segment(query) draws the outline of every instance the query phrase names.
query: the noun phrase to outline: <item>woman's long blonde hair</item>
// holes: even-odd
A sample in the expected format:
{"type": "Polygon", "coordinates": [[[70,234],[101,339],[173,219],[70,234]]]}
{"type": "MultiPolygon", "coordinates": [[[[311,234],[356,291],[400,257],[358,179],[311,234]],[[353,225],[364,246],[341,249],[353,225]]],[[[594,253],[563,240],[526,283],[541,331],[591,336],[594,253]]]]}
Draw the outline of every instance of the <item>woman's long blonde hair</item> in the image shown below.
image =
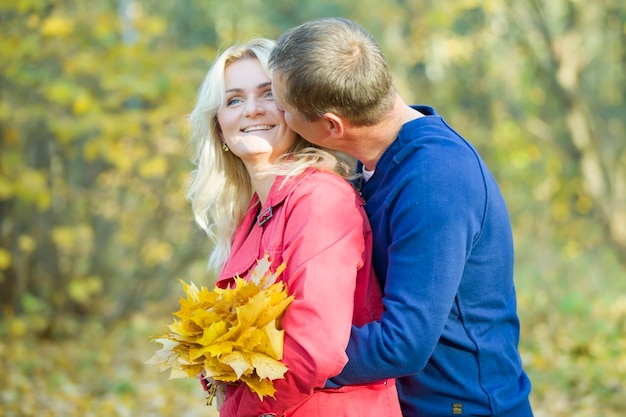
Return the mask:
{"type": "MultiPolygon", "coordinates": [[[[211,66],[199,90],[196,106],[189,116],[191,128],[191,143],[196,147],[192,160],[195,166],[189,181],[186,196],[191,205],[195,220],[200,227],[214,243],[214,247],[209,257],[209,267],[219,271],[230,254],[233,234],[242,220],[254,194],[250,176],[243,163],[238,157],[222,149],[221,134],[216,115],[226,104],[224,72],[227,66],[233,62],[246,58],[257,59],[270,77],[268,66],[269,56],[275,44],[270,39],[257,38],[247,43],[233,45],[218,56],[211,66]]],[[[299,174],[310,167],[335,172],[347,178],[352,172],[351,160],[339,153],[331,150],[322,150],[299,136],[290,152],[279,159],[271,173],[283,175],[287,177],[299,174]]]]}

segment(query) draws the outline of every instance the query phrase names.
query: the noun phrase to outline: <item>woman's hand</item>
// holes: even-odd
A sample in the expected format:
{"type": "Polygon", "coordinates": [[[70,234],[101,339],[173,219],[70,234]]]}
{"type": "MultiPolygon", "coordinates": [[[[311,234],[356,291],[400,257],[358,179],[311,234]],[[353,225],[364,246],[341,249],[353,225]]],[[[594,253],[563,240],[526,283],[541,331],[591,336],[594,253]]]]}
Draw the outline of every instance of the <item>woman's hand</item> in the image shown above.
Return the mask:
{"type": "Polygon", "coordinates": [[[225,400],[226,392],[226,383],[220,382],[213,379],[205,376],[202,371],[198,376],[202,385],[203,389],[207,392],[207,396],[206,400],[208,405],[212,405],[214,398],[216,401],[216,409],[219,411],[222,405],[225,400]]]}

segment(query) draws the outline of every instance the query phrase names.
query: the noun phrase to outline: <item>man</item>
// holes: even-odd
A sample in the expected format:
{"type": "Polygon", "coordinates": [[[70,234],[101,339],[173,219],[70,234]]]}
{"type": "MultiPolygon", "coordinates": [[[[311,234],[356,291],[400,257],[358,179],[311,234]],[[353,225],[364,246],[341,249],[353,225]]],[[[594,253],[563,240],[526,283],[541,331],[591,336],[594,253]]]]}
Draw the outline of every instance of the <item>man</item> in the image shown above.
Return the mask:
{"type": "Polygon", "coordinates": [[[474,148],[428,106],[407,106],[395,91],[385,55],[370,34],[354,22],[338,18],[325,18],[309,22],[287,31],[280,37],[270,58],[274,96],[290,127],[313,143],[341,151],[358,159],[362,175],[359,188],[365,200],[374,235],[374,267],[383,288],[385,309],[382,319],[353,329],[347,352],[350,362],[329,384],[350,385],[397,377],[404,417],[466,415],[532,417],[529,400],[530,382],[522,367],[518,346],[520,330],[513,277],[513,249],[511,227],[506,206],[495,180],[474,148]]]}

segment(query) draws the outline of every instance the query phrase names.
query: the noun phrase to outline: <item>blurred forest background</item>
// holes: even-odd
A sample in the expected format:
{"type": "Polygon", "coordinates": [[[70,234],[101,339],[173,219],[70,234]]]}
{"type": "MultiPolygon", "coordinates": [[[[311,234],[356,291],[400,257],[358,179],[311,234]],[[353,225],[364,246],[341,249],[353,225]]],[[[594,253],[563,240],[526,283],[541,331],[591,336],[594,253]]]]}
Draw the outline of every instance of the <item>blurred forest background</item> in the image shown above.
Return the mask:
{"type": "Polygon", "coordinates": [[[165,332],[183,292],[177,277],[210,286],[213,279],[205,267],[210,245],[194,225],[183,187],[190,169],[186,117],[192,108],[198,86],[218,50],[256,34],[275,38],[285,29],[316,17],[336,15],[355,19],[371,31],[388,54],[400,92],[408,102],[430,104],[477,146],[498,179],[510,208],[516,240],[516,273],[522,329],[521,352],[533,385],[532,400],[537,417],[623,416],[626,406],[626,3],[622,0],[484,0],[435,1],[431,0],[207,0],[203,1],[111,0],[2,0],[0,10],[0,416],[214,416],[195,380],[170,380],[155,367],[143,364],[158,347],[149,340],[165,332]]]}

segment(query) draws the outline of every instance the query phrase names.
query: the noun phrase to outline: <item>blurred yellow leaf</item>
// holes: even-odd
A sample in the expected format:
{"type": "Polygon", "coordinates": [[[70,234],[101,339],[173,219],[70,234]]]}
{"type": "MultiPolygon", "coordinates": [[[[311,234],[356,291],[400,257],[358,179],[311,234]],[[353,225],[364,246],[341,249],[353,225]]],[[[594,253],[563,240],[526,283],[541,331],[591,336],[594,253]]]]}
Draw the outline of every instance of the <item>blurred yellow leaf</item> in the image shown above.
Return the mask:
{"type": "Polygon", "coordinates": [[[99,149],[103,152],[106,151],[104,158],[113,164],[123,173],[129,172],[137,163],[140,159],[144,157],[147,152],[145,147],[137,143],[134,139],[126,137],[119,140],[115,139],[113,142],[111,139],[104,140],[102,144],[107,147],[99,149]]]}
{"type": "Polygon", "coordinates": [[[4,248],[0,248],[0,270],[5,270],[11,266],[12,262],[12,257],[10,252],[4,248]]]}
{"type": "Polygon", "coordinates": [[[11,337],[23,337],[28,331],[28,327],[24,319],[18,318],[14,318],[8,322],[8,332],[11,337]]]}
{"type": "Polygon", "coordinates": [[[71,281],[69,285],[68,290],[71,299],[82,304],[86,304],[92,300],[94,296],[98,295],[102,289],[102,280],[96,276],[89,276],[91,277],[80,278],[76,278],[71,281]]]}
{"type": "Polygon", "coordinates": [[[89,94],[84,93],[78,96],[74,101],[72,108],[73,113],[76,115],[81,115],[87,112],[93,104],[93,100],[89,94]]]}
{"type": "Polygon", "coordinates": [[[53,82],[47,85],[44,90],[44,93],[47,99],[56,104],[60,104],[67,105],[72,104],[75,98],[77,91],[76,87],[70,83],[61,79],[55,82],[53,82]]]}
{"type": "Polygon", "coordinates": [[[52,37],[67,37],[73,33],[74,29],[74,25],[71,19],[64,16],[51,16],[44,20],[40,28],[40,32],[43,36],[52,37]]]}
{"type": "Polygon", "coordinates": [[[167,159],[161,155],[157,155],[147,160],[142,162],[139,166],[139,174],[144,178],[160,178],[164,177],[168,170],[168,166],[167,159]]]}
{"type": "Polygon", "coordinates": [[[28,254],[28,253],[32,253],[36,247],[36,242],[34,238],[32,236],[23,234],[19,236],[18,241],[18,246],[21,251],[28,254]]]}
{"type": "Polygon", "coordinates": [[[593,207],[593,200],[587,196],[583,195],[578,197],[575,203],[576,210],[581,214],[587,214],[590,212],[593,207]]]}
{"type": "Polygon", "coordinates": [[[141,251],[141,255],[142,259],[146,264],[151,266],[156,265],[167,262],[172,258],[173,254],[173,247],[167,242],[152,240],[143,245],[141,251]]]}
{"type": "Polygon", "coordinates": [[[14,187],[12,182],[4,176],[0,175],[0,201],[10,199],[14,194],[14,187]]]}
{"type": "Polygon", "coordinates": [[[35,29],[40,23],[40,18],[38,15],[34,14],[30,14],[27,19],[27,27],[30,29],[35,29]]]}
{"type": "Polygon", "coordinates": [[[62,226],[56,227],[51,230],[51,236],[53,241],[61,253],[74,254],[88,254],[92,252],[93,248],[93,230],[91,225],[82,223],[72,226],[62,226]]]}
{"type": "Polygon", "coordinates": [[[167,21],[160,17],[148,17],[141,19],[137,22],[142,31],[149,35],[153,36],[157,36],[162,34],[166,31],[167,27],[167,21]]]}
{"type": "Polygon", "coordinates": [[[25,169],[16,181],[16,185],[15,189],[18,197],[27,202],[32,202],[36,203],[37,207],[40,211],[46,210],[50,205],[51,199],[46,177],[42,172],[30,169],[25,169]]]}
{"type": "Polygon", "coordinates": [[[19,143],[20,137],[20,132],[14,127],[9,126],[4,133],[4,143],[7,145],[13,145],[19,143]]]}
{"type": "MultiPolygon", "coordinates": [[[[84,144],[83,151],[83,156],[87,162],[92,162],[96,160],[104,154],[103,150],[104,146],[103,142],[105,142],[100,138],[92,138],[84,144]]],[[[108,173],[104,173],[106,174],[101,174],[102,177],[108,173]]]]}

